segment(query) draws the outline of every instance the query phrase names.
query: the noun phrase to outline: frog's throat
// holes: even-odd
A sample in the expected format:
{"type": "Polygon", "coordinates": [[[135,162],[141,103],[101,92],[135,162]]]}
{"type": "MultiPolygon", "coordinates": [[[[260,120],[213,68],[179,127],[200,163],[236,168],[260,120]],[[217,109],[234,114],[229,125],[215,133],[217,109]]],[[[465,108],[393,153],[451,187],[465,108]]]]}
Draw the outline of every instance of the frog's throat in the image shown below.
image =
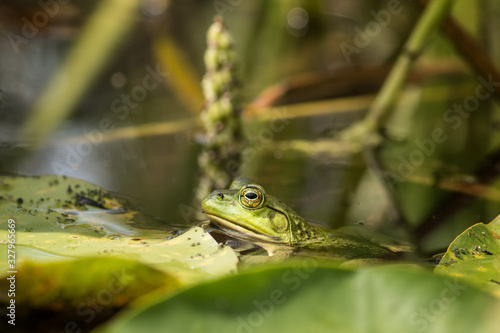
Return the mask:
{"type": "Polygon", "coordinates": [[[231,230],[235,231],[239,233],[241,238],[251,240],[251,241],[260,240],[265,242],[278,243],[282,243],[282,240],[280,238],[266,235],[245,227],[238,224],[236,222],[227,220],[217,216],[205,213],[213,223],[224,228],[227,228],[231,230]]]}

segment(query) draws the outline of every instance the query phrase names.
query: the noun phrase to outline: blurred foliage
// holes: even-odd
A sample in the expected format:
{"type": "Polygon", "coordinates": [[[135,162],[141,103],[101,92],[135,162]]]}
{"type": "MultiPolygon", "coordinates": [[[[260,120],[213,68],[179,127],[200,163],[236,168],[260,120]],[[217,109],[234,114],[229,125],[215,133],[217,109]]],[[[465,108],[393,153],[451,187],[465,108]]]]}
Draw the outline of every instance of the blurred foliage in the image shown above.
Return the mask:
{"type": "Polygon", "coordinates": [[[122,314],[110,324],[96,330],[96,332],[134,332],[145,329],[149,332],[164,332],[167,328],[172,331],[203,332],[235,331],[240,332],[256,331],[261,332],[303,332],[307,330],[318,332],[436,332],[498,332],[495,315],[500,309],[499,300],[464,284],[462,280],[440,277],[410,266],[389,266],[372,268],[354,272],[325,266],[313,260],[279,267],[267,267],[199,285],[176,295],[160,299],[143,308],[134,308],[122,314]]]}

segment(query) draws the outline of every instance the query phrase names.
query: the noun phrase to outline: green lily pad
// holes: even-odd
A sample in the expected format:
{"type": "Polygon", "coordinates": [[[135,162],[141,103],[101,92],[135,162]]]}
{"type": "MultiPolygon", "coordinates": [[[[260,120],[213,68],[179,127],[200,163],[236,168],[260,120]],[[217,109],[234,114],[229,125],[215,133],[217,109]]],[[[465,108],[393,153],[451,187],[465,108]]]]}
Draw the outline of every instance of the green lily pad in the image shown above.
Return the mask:
{"type": "Polygon", "coordinates": [[[435,270],[436,273],[448,274],[466,279],[478,287],[491,292],[500,298],[500,216],[499,216],[488,224],[479,223],[472,226],[459,235],[451,244],[435,270]]]}
{"type": "Polygon", "coordinates": [[[379,332],[387,333],[418,332],[494,332],[499,330],[496,315],[500,310],[500,301],[491,295],[469,286],[457,278],[439,276],[409,265],[382,266],[356,271],[345,270],[324,266],[312,258],[296,265],[284,265],[246,272],[197,285],[180,293],[168,296],[144,306],[121,313],[116,319],[96,330],[101,333],[154,332],[279,332],[379,332]]]}
{"type": "MultiPolygon", "coordinates": [[[[7,252],[8,236],[7,220],[11,219],[15,221],[16,256],[18,267],[28,261],[47,262],[88,257],[116,257],[136,260],[154,267],[175,277],[184,285],[227,274],[236,270],[238,259],[233,250],[228,247],[221,248],[213,238],[201,228],[195,226],[178,237],[174,237],[175,230],[160,221],[140,212],[127,208],[124,202],[114,197],[108,192],[96,186],[80,180],[67,177],[50,176],[38,177],[0,177],[1,196],[0,201],[0,226],[0,253],[7,252]]],[[[7,261],[0,261],[0,268],[4,273],[7,269],[7,261]]]]}

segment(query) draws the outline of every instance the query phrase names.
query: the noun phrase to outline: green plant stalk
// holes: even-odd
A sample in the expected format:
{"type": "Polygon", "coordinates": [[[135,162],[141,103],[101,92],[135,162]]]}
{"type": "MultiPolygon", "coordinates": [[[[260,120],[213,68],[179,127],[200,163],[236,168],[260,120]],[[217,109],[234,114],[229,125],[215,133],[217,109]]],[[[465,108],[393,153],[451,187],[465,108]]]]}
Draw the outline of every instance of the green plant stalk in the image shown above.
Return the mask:
{"type": "Polygon", "coordinates": [[[403,87],[405,81],[411,69],[412,65],[422,51],[424,44],[449,12],[454,1],[452,0],[433,0],[426,8],[422,16],[415,27],[404,47],[403,51],[400,55],[368,113],[364,121],[365,126],[368,133],[378,132],[381,126],[382,120],[392,107],[403,87]]]}
{"type": "Polygon", "coordinates": [[[206,73],[202,81],[202,86],[205,99],[205,104],[200,116],[205,132],[203,148],[198,157],[198,163],[200,170],[200,174],[196,197],[200,201],[216,188],[227,188],[233,177],[237,174],[240,161],[241,138],[239,114],[241,109],[235,71],[235,54],[231,35],[223,26],[222,18],[217,16],[207,32],[207,47],[204,57],[206,68],[206,73]]]}
{"type": "Polygon", "coordinates": [[[442,21],[450,11],[453,0],[434,0],[427,6],[412,32],[396,62],[375,99],[366,116],[362,122],[357,123],[350,127],[340,135],[341,140],[346,140],[358,145],[359,151],[353,149],[353,153],[363,152],[366,165],[373,171],[382,184],[390,203],[389,211],[391,215],[392,220],[394,220],[402,235],[408,230],[407,224],[401,213],[396,199],[393,193],[386,185],[379,160],[377,156],[376,148],[379,147],[380,138],[377,134],[392,108],[402,89],[414,62],[422,51],[424,44],[442,21]]]}
{"type": "Polygon", "coordinates": [[[52,132],[71,112],[81,99],[96,77],[100,74],[103,67],[125,35],[133,26],[133,17],[134,13],[142,2],[141,0],[108,0],[101,3],[96,11],[89,19],[81,34],[80,38],[69,52],[64,62],[57,70],[46,88],[35,103],[30,115],[21,130],[20,137],[21,141],[28,141],[39,142],[52,132]]]}

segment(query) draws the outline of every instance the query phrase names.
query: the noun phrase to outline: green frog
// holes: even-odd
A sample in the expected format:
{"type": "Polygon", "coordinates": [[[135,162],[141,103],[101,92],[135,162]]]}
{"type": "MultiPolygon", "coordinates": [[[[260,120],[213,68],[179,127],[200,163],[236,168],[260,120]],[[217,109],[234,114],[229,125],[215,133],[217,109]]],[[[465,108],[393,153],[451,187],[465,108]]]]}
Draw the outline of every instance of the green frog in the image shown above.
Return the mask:
{"type": "Polygon", "coordinates": [[[334,258],[343,260],[372,259],[390,260],[395,259],[408,249],[398,246],[384,245],[374,239],[369,235],[354,227],[337,230],[332,230],[311,224],[278,199],[266,193],[263,187],[254,183],[250,178],[236,178],[228,190],[215,190],[201,201],[202,209],[216,228],[230,237],[245,242],[254,244],[265,250],[270,257],[282,259],[297,255],[334,258]]]}

